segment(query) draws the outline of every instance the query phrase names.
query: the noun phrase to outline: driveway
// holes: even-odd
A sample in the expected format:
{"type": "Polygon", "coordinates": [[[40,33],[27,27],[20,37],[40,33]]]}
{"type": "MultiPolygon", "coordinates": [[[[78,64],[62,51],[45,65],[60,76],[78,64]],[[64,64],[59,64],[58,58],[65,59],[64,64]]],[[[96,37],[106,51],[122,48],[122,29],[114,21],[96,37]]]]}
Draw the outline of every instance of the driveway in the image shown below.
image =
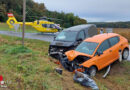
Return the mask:
{"type": "MultiPolygon", "coordinates": [[[[25,33],[25,38],[31,39],[44,40],[42,41],[52,42],[54,39],[54,37],[56,34],[45,33],[45,34],[31,33],[25,33]]],[[[0,34],[12,36],[22,37],[22,33],[21,32],[7,31],[0,31],[0,34]]],[[[130,61],[130,51],[129,54],[128,60],[130,61]]]]}

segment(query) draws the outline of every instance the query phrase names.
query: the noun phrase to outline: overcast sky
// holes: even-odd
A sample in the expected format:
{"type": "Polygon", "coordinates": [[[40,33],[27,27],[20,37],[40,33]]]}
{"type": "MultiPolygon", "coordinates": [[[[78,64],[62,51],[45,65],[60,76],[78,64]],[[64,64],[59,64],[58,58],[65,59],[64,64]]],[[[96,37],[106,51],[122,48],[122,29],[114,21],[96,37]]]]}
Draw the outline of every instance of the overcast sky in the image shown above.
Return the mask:
{"type": "Polygon", "coordinates": [[[130,21],[130,0],[34,0],[37,2],[44,2],[45,5],[47,9],[51,10],[52,11],[59,11],[59,12],[63,11],[67,13],[69,12],[73,12],[74,14],[86,19],[89,22],[99,22],[106,21],[104,22],[117,21],[130,21]]]}

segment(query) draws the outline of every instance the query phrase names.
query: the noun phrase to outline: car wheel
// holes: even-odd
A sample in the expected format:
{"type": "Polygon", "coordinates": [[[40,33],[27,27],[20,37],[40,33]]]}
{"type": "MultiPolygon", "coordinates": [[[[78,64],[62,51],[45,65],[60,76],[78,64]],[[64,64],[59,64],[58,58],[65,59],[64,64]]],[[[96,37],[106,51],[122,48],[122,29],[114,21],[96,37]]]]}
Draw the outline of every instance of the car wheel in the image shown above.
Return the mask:
{"type": "Polygon", "coordinates": [[[122,54],[122,58],[123,60],[127,60],[129,55],[129,50],[128,49],[124,49],[122,54]]]}
{"type": "Polygon", "coordinates": [[[96,74],[97,69],[95,68],[97,67],[93,66],[89,68],[88,71],[89,76],[94,77],[96,74]]]}

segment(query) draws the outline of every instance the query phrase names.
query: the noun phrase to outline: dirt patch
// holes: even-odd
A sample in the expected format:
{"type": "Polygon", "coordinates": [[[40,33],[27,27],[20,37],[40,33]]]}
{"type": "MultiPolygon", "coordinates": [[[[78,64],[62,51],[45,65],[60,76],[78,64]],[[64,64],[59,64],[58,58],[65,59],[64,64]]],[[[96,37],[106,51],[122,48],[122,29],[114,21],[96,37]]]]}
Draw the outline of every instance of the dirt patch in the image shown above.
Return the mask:
{"type": "MultiPolygon", "coordinates": [[[[128,88],[126,87],[125,87],[116,83],[114,79],[116,79],[119,75],[119,77],[124,75],[124,71],[125,72],[128,70],[121,64],[123,64],[121,61],[121,63],[118,61],[114,62],[111,66],[111,70],[109,74],[106,79],[103,79],[102,77],[104,73],[105,73],[107,68],[104,69],[98,72],[97,73],[96,77],[94,79],[98,85],[98,83],[101,83],[97,86],[99,86],[100,90],[104,90],[106,88],[109,90],[123,90],[128,88]],[[105,86],[102,86],[103,85],[105,86]]],[[[63,66],[62,68],[60,64],[59,67],[63,69],[63,77],[61,79],[63,87],[63,90],[87,90],[85,89],[90,90],[92,89],[84,87],[79,84],[78,84],[73,81],[73,77],[74,73],[71,73],[65,70],[64,71],[63,66]]],[[[49,60],[54,62],[52,58],[48,58],[51,59],[49,60]]]]}
{"type": "Polygon", "coordinates": [[[1,41],[3,45],[4,42],[4,44],[8,43],[8,40],[4,39],[0,36],[0,43],[1,41]]]}
{"type": "MultiPolygon", "coordinates": [[[[126,80],[124,79],[128,78],[126,74],[124,73],[126,73],[128,69],[124,66],[123,65],[122,66],[123,62],[119,63],[121,62],[117,61],[115,62],[111,65],[111,69],[109,74],[104,80],[102,77],[103,74],[105,73],[106,69],[104,69],[97,73],[96,77],[95,78],[96,82],[98,82],[102,84],[103,85],[105,85],[103,86],[109,90],[127,90],[128,86],[126,85],[126,86],[122,85],[126,83],[127,84],[127,83],[129,80],[128,81],[120,81],[122,78],[119,77],[123,77],[123,80],[126,80]],[[119,80],[119,84],[118,82],[119,80]]],[[[98,87],[101,88],[101,86],[98,87]]],[[[100,89],[103,90],[105,89],[100,89]]]]}
{"type": "Polygon", "coordinates": [[[73,77],[74,73],[71,73],[65,70],[64,70],[63,74],[62,83],[63,86],[63,90],[87,90],[85,89],[90,90],[92,90],[88,87],[89,88],[82,86],[81,88],[81,85],[77,83],[74,82],[73,77]]]}
{"type": "Polygon", "coordinates": [[[69,72],[63,68],[60,64],[60,63],[57,62],[59,61],[52,58],[48,58],[50,61],[58,65],[59,68],[63,69],[63,72],[61,80],[62,82],[63,90],[87,90],[85,89],[90,90],[91,90],[89,87],[87,88],[83,86],[82,86],[79,84],[74,82],[73,77],[74,73],[70,72],[69,72]]]}
{"type": "Polygon", "coordinates": [[[118,61],[117,61],[113,63],[111,67],[110,75],[115,75],[124,74],[124,73],[127,69],[121,65],[123,64],[118,61]]]}

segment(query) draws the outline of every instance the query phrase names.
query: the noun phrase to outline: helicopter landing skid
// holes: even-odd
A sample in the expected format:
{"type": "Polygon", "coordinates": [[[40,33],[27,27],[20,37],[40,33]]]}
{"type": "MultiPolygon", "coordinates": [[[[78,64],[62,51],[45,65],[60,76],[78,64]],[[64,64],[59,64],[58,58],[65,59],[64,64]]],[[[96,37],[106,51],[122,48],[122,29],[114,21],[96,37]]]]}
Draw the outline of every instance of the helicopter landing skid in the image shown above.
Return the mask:
{"type": "Polygon", "coordinates": [[[38,35],[45,35],[52,36],[56,36],[56,33],[46,33],[40,32],[42,33],[38,33],[38,35]]]}

